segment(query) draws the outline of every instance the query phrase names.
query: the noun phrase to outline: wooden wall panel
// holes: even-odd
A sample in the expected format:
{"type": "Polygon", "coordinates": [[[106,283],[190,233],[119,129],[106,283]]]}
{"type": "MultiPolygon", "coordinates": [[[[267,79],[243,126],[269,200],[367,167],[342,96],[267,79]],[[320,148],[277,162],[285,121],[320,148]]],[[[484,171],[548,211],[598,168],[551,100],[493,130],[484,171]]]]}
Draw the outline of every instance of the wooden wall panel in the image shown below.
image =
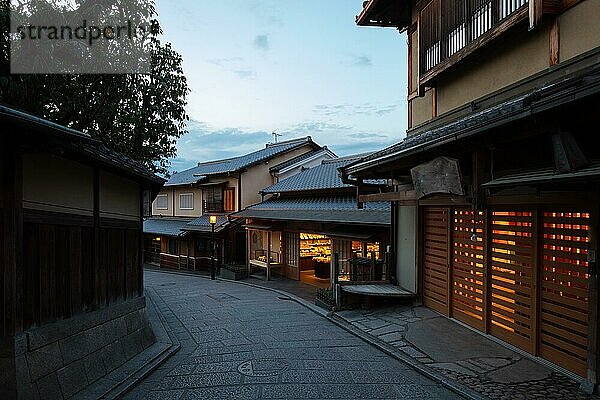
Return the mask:
{"type": "Polygon", "coordinates": [[[491,284],[490,333],[508,342],[533,354],[535,346],[535,321],[534,317],[535,297],[534,287],[535,277],[534,252],[534,213],[530,211],[518,211],[510,210],[495,210],[492,214],[491,228],[492,232],[491,249],[491,284]]]}
{"type": "Polygon", "coordinates": [[[423,244],[423,256],[424,260],[423,281],[423,304],[448,316],[449,295],[449,258],[449,209],[445,208],[430,208],[424,209],[423,244]]]}
{"type": "Polygon", "coordinates": [[[84,311],[94,309],[95,293],[94,255],[94,229],[91,227],[84,227],[81,231],[81,283],[82,287],[81,291],[82,303],[82,307],[84,311]]]}
{"type": "Polygon", "coordinates": [[[486,286],[485,275],[485,247],[487,232],[487,226],[484,212],[478,211],[474,219],[475,212],[467,208],[458,208],[453,210],[453,235],[452,239],[453,249],[452,272],[452,316],[480,330],[486,330],[484,325],[486,308],[485,303],[486,286]],[[473,236],[476,232],[476,238],[475,242],[473,236]]]}
{"type": "Polygon", "coordinates": [[[584,377],[587,371],[589,291],[589,264],[587,260],[589,245],[590,214],[580,212],[548,212],[543,212],[542,223],[542,238],[543,242],[541,266],[540,333],[540,355],[584,377]]]}
{"type": "Polygon", "coordinates": [[[70,227],[68,235],[69,249],[69,302],[71,313],[72,315],[80,313],[83,309],[83,290],[82,267],[84,256],[82,252],[82,227],[70,227]]]}
{"type": "Polygon", "coordinates": [[[23,288],[26,294],[23,301],[23,313],[24,325],[26,329],[59,319],[68,317],[127,299],[137,297],[141,294],[140,277],[142,272],[140,240],[141,235],[138,229],[133,229],[125,222],[123,228],[104,228],[100,230],[99,245],[100,251],[94,255],[94,229],[88,220],[79,220],[71,218],[60,218],[56,215],[47,215],[41,216],[36,212],[27,211],[23,242],[24,252],[24,265],[23,288]],[[96,256],[99,260],[97,270],[94,260],[96,256]]]}

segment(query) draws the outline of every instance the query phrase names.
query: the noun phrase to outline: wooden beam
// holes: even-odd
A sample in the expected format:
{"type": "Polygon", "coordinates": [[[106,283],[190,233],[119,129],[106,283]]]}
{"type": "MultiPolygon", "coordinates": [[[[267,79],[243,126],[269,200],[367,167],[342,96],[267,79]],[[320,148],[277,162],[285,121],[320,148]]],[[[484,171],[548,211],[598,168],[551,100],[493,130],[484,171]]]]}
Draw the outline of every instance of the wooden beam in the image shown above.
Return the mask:
{"type": "Polygon", "coordinates": [[[403,205],[416,205],[416,193],[414,190],[412,191],[393,192],[362,195],[359,196],[359,202],[363,203],[374,202],[397,202],[403,205]]]}
{"type": "Polygon", "coordinates": [[[549,65],[552,66],[559,64],[560,60],[560,27],[558,18],[554,18],[550,31],[549,38],[549,65]]]}
{"type": "Polygon", "coordinates": [[[543,15],[543,0],[529,0],[529,30],[533,30],[541,24],[543,15]]]}

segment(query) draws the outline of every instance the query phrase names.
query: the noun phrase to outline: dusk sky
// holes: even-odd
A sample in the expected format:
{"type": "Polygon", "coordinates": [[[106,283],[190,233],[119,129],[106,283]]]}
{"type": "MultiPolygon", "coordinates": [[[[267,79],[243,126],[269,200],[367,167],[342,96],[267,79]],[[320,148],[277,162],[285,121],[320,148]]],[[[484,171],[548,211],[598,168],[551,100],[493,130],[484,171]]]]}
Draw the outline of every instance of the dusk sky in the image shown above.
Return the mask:
{"type": "Polygon", "coordinates": [[[158,13],[165,33],[165,40],[171,42],[184,57],[184,68],[190,88],[188,112],[192,120],[188,127],[189,133],[178,141],[178,156],[173,162],[172,169],[178,172],[193,166],[198,162],[234,156],[264,147],[265,143],[272,141],[272,130],[282,134],[280,141],[310,135],[321,145],[326,145],[340,156],[377,150],[399,141],[404,137],[407,125],[406,98],[406,38],[393,29],[357,27],[354,22],[363,0],[235,0],[217,1],[195,0],[157,0],[158,13]]]}

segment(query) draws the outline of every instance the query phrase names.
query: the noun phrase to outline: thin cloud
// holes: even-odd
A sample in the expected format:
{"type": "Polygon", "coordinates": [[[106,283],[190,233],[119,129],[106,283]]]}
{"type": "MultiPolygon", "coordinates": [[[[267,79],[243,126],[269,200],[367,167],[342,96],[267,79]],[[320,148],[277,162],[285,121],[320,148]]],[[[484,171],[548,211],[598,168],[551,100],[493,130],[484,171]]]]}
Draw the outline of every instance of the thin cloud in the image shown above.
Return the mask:
{"type": "Polygon", "coordinates": [[[373,64],[372,59],[367,56],[363,55],[361,56],[355,56],[353,62],[354,65],[360,67],[371,67],[373,64]]]}
{"type": "Polygon", "coordinates": [[[257,78],[257,74],[255,71],[251,70],[236,70],[231,72],[234,72],[239,78],[244,79],[255,79],[257,78]]]}
{"type": "Polygon", "coordinates": [[[329,117],[334,116],[349,115],[347,116],[358,115],[376,115],[381,116],[395,111],[399,106],[399,104],[377,105],[369,103],[365,103],[363,104],[321,104],[314,106],[313,110],[316,114],[329,117]]]}
{"type": "Polygon", "coordinates": [[[259,50],[266,51],[270,50],[270,41],[268,35],[257,35],[254,40],[254,44],[255,48],[259,50]]]}
{"type": "Polygon", "coordinates": [[[208,63],[219,66],[220,67],[227,67],[232,65],[236,65],[241,63],[245,60],[241,57],[230,57],[228,58],[223,58],[213,59],[207,60],[208,63]]]}

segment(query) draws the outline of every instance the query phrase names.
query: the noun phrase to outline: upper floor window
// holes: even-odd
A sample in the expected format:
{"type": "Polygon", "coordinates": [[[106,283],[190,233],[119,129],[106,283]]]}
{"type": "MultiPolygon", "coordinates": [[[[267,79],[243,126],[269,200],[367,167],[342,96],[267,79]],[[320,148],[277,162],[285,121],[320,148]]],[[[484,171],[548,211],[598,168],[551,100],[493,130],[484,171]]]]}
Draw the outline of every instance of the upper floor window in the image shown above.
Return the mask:
{"type": "Polygon", "coordinates": [[[179,200],[180,206],[178,207],[182,210],[193,210],[194,208],[194,194],[192,193],[186,193],[184,194],[180,194],[179,196],[179,200]]]}
{"type": "Polygon", "coordinates": [[[219,185],[214,185],[212,186],[208,186],[203,190],[205,194],[204,208],[204,212],[207,213],[213,212],[214,213],[220,213],[224,212],[223,187],[219,185]]]}
{"type": "Polygon", "coordinates": [[[529,0],[431,0],[420,12],[419,36],[420,40],[420,73],[422,77],[472,43],[485,38],[486,34],[501,24],[515,22],[509,19],[519,11],[526,18],[526,12],[522,8],[527,4],[529,0]]]}
{"type": "Polygon", "coordinates": [[[156,197],[155,202],[155,208],[158,210],[167,210],[168,208],[168,195],[164,194],[161,194],[156,197]]]}

